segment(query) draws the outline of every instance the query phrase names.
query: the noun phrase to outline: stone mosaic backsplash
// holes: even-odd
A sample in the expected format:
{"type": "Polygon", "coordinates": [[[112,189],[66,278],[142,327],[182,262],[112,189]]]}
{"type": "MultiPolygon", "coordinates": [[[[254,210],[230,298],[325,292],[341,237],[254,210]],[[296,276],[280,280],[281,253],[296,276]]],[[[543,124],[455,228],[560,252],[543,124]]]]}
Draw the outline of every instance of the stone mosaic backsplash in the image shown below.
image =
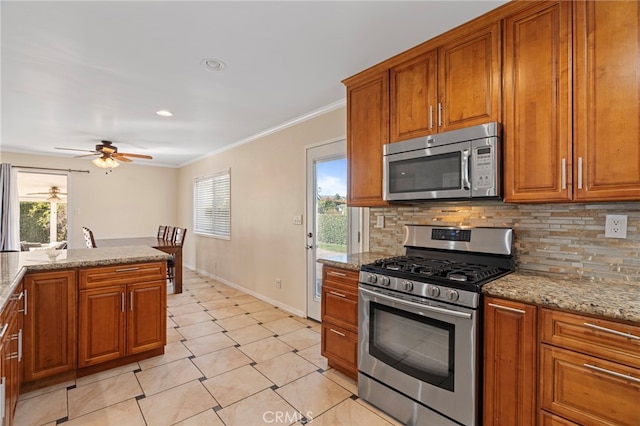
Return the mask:
{"type": "Polygon", "coordinates": [[[369,250],[400,254],[404,253],[402,225],[419,224],[441,226],[469,226],[510,227],[514,229],[517,270],[543,273],[567,278],[582,278],[596,281],[621,280],[640,283],[640,203],[580,204],[507,204],[497,201],[475,201],[472,206],[469,202],[408,205],[400,205],[389,207],[371,208],[369,228],[370,235],[369,250]],[[605,219],[606,214],[624,214],[628,216],[627,239],[604,238],[605,219]],[[384,228],[376,228],[379,215],[384,215],[384,228]]]}

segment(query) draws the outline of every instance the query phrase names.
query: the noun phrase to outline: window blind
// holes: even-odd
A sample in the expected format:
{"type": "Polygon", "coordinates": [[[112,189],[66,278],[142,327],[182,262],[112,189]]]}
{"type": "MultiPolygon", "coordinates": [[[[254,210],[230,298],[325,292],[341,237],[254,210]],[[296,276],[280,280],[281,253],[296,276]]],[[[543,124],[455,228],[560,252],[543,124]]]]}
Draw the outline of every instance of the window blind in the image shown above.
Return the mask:
{"type": "Polygon", "coordinates": [[[212,236],[222,238],[230,239],[230,170],[229,169],[209,175],[194,178],[194,233],[212,236]]]}

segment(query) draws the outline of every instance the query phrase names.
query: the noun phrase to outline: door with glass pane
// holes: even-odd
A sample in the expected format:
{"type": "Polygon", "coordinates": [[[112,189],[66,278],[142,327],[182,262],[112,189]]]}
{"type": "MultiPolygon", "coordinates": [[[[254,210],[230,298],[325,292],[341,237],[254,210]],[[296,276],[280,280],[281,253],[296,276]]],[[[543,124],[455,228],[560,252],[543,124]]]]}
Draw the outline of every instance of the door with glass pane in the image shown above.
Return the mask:
{"type": "Polygon", "coordinates": [[[317,263],[317,259],[339,256],[346,257],[348,252],[358,251],[359,209],[347,208],[346,179],[347,172],[346,151],[346,141],[343,140],[307,149],[307,234],[306,239],[307,255],[307,316],[319,321],[322,279],[322,265],[317,263]]]}

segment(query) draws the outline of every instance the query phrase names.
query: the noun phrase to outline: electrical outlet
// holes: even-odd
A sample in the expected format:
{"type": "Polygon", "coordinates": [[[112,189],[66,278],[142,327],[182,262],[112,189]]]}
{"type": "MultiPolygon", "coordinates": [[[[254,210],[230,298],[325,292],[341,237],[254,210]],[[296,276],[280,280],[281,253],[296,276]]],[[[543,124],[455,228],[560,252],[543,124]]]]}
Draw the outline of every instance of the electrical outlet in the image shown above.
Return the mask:
{"type": "Polygon", "coordinates": [[[384,216],[382,215],[378,215],[376,219],[376,228],[384,228],[384,216]]]}
{"type": "Polygon", "coordinates": [[[276,288],[281,289],[282,287],[282,283],[281,279],[277,278],[276,281],[276,288]]]}
{"type": "Polygon", "coordinates": [[[618,238],[625,239],[627,236],[627,215],[606,215],[605,232],[605,237],[610,238],[618,238]]]}

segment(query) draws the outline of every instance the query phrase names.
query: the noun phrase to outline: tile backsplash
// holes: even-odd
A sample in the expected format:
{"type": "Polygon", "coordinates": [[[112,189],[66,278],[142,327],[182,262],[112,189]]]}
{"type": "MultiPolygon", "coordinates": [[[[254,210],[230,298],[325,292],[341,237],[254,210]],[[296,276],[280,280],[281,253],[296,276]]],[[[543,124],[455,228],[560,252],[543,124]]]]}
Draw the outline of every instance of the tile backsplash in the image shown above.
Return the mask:
{"type": "Polygon", "coordinates": [[[514,228],[516,262],[518,270],[542,273],[565,277],[603,281],[613,279],[640,283],[640,203],[578,204],[507,204],[496,201],[492,202],[457,203],[408,205],[374,208],[370,208],[370,251],[382,251],[397,254],[403,254],[403,224],[425,224],[439,226],[471,226],[510,227],[514,228]],[[606,214],[622,214],[628,216],[627,239],[604,238],[606,214]],[[379,215],[384,215],[384,228],[376,228],[379,215]]]}

